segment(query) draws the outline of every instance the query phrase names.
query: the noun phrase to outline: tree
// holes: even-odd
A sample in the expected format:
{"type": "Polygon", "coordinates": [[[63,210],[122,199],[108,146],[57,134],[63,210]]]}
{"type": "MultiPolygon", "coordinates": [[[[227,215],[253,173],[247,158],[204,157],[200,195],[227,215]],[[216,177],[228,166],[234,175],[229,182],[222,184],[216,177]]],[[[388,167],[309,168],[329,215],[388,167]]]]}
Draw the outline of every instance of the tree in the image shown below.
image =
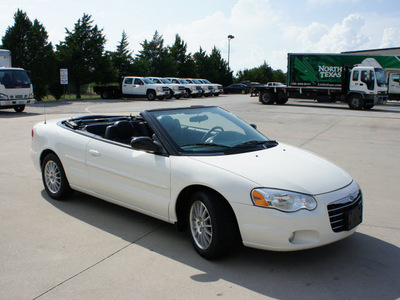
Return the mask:
{"type": "Polygon", "coordinates": [[[246,69],[243,71],[239,71],[237,74],[237,81],[245,81],[245,80],[263,83],[274,81],[284,82],[285,81],[283,72],[281,70],[275,71],[264,61],[264,62],[261,66],[248,70],[250,69],[246,69]]]}
{"type": "Polygon", "coordinates": [[[223,85],[228,85],[232,83],[233,79],[232,72],[229,68],[227,62],[222,58],[220,50],[219,50],[214,46],[210,55],[209,58],[211,69],[212,71],[207,79],[208,79],[213,82],[217,82],[222,84],[223,85]]]}
{"type": "Polygon", "coordinates": [[[168,49],[164,47],[164,41],[161,34],[160,36],[157,31],[156,30],[151,41],[145,40],[141,45],[143,50],[140,50],[136,60],[135,61],[135,66],[139,72],[138,74],[144,76],[157,76],[161,77],[170,75],[171,69],[173,69],[173,62],[172,57],[168,55],[168,49]]]}
{"type": "Polygon", "coordinates": [[[226,61],[222,57],[220,51],[214,46],[210,55],[208,56],[204,50],[200,47],[199,51],[193,55],[195,61],[196,69],[196,76],[200,78],[205,78],[213,82],[219,83],[223,85],[228,85],[233,82],[232,73],[229,69],[226,61]]]}
{"type": "Polygon", "coordinates": [[[181,38],[178,34],[175,35],[175,41],[173,45],[168,47],[168,52],[174,63],[169,73],[174,76],[184,78],[188,77],[192,77],[195,72],[195,64],[191,54],[187,54],[187,45],[181,38]]]}
{"type": "Polygon", "coordinates": [[[77,98],[81,99],[81,87],[85,84],[93,82],[109,82],[113,81],[111,60],[109,56],[105,55],[104,47],[106,40],[102,32],[102,29],[98,29],[97,25],[93,25],[93,21],[91,20],[91,16],[84,13],[82,18],[75,23],[74,29],[71,31],[66,28],[66,36],[65,41],[57,45],[58,56],[61,66],[68,69],[69,79],[72,84],[75,88],[77,98]]]}
{"type": "Polygon", "coordinates": [[[14,16],[14,24],[12,27],[8,27],[5,34],[2,39],[3,47],[9,49],[12,54],[12,61],[14,66],[21,67],[31,72],[31,79],[34,86],[34,92],[37,100],[41,100],[46,94],[46,89],[53,79],[52,73],[55,71],[55,62],[53,48],[52,44],[48,42],[48,35],[44,27],[36,18],[32,24],[26,13],[18,9],[14,16]]]}
{"type": "Polygon", "coordinates": [[[132,56],[132,51],[129,50],[128,36],[127,35],[125,31],[123,31],[121,40],[117,46],[115,52],[111,52],[110,54],[112,63],[118,79],[122,76],[131,75],[132,69],[132,67],[134,60],[132,56]]]}

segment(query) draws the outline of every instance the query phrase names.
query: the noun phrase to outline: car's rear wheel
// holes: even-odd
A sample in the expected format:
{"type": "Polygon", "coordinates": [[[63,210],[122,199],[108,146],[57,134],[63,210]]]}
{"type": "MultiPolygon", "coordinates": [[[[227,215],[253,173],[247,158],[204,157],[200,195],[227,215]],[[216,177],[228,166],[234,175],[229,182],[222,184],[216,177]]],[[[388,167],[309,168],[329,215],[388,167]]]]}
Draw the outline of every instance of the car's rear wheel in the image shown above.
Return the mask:
{"type": "Polygon", "coordinates": [[[67,179],[62,165],[60,160],[55,154],[51,153],[46,156],[43,161],[42,166],[42,178],[44,186],[46,191],[53,199],[60,200],[64,199],[70,195],[72,191],[67,179]]]}
{"type": "Polygon", "coordinates": [[[216,194],[209,191],[199,191],[194,194],[191,199],[188,216],[189,220],[190,237],[195,250],[203,257],[207,259],[214,259],[225,255],[229,249],[229,244],[233,241],[234,231],[235,226],[232,225],[232,219],[228,211],[225,207],[223,203],[224,200],[216,194]]]}

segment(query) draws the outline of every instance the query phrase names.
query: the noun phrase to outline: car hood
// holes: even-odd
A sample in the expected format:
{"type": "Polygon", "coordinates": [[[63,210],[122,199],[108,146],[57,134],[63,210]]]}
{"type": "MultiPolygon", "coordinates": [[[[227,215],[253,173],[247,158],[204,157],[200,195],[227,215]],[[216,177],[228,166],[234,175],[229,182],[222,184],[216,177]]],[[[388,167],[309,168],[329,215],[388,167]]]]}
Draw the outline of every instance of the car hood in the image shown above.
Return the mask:
{"type": "Polygon", "coordinates": [[[314,195],[330,192],[341,188],[350,184],[353,179],[347,172],[325,159],[307,151],[291,146],[283,144],[279,144],[278,146],[263,150],[244,153],[220,156],[211,156],[191,157],[192,159],[224,170],[245,178],[254,182],[257,187],[264,187],[282,189],[314,195]]]}

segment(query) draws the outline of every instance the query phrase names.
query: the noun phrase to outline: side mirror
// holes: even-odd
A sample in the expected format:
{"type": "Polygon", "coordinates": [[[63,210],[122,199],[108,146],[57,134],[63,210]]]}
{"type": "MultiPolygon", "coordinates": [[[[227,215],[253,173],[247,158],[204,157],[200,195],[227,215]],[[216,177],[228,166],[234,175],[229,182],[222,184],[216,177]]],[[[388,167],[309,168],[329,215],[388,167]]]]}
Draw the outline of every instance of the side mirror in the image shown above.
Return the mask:
{"type": "Polygon", "coordinates": [[[255,129],[257,129],[257,125],[255,124],[251,124],[249,125],[255,129]]]}
{"type": "Polygon", "coordinates": [[[131,140],[130,144],[133,149],[137,150],[154,152],[155,153],[160,153],[162,149],[160,144],[159,143],[154,141],[149,137],[136,137],[131,140]]]}

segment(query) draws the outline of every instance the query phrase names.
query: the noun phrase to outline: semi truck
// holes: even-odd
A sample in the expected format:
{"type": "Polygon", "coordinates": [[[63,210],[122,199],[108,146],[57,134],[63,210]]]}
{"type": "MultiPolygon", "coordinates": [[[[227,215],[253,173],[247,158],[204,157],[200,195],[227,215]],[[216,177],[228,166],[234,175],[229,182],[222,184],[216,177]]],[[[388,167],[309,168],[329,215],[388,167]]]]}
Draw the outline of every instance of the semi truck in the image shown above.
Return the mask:
{"type": "Polygon", "coordinates": [[[27,104],[31,104],[35,103],[33,92],[33,87],[30,79],[27,73],[24,69],[12,67],[11,51],[4,49],[0,49],[0,109],[6,109],[13,108],[17,112],[22,112],[27,104]]]}
{"type": "Polygon", "coordinates": [[[376,103],[386,103],[388,98],[386,81],[384,72],[384,68],[400,68],[400,63],[398,58],[394,56],[377,56],[330,54],[298,53],[288,53],[287,85],[282,87],[278,86],[274,87],[261,85],[252,88],[252,96],[259,96],[259,101],[264,104],[285,104],[289,98],[309,99],[313,99],[319,102],[334,102],[339,101],[347,103],[351,109],[371,109],[376,103]]]}

